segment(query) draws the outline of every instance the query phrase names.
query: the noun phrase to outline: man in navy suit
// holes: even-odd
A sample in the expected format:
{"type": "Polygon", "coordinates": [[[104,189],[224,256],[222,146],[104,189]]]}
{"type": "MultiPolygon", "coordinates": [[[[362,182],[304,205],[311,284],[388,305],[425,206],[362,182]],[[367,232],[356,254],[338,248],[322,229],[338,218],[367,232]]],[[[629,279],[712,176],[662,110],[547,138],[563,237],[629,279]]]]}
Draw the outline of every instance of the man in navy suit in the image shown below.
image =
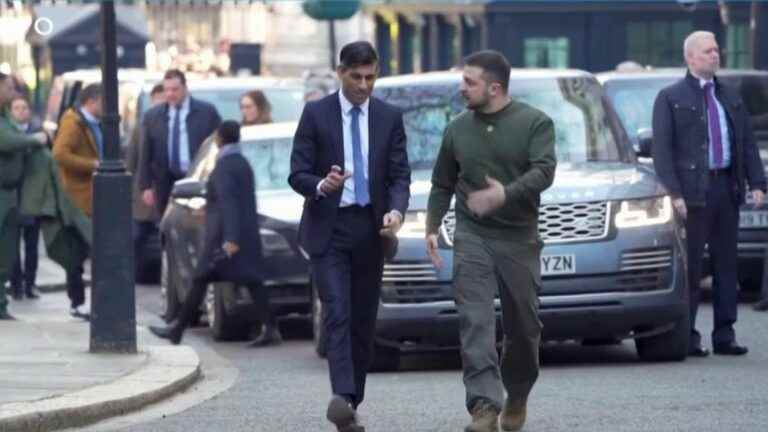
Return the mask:
{"type": "Polygon", "coordinates": [[[410,170],[406,150],[406,140],[401,111],[371,95],[378,72],[378,55],[369,42],[353,42],[342,49],[337,73],[341,83],[341,90],[305,106],[295,136],[291,159],[291,173],[288,180],[292,188],[306,198],[299,234],[301,247],[311,256],[312,276],[325,311],[324,326],[333,397],[328,407],[327,417],[341,432],[365,431],[357,419],[356,410],[364,398],[366,374],[372,360],[374,335],[385,251],[402,223],[409,201],[410,170]]]}
{"type": "Polygon", "coordinates": [[[719,47],[713,33],[698,31],[689,35],[684,42],[684,52],[688,70],[684,78],[660,91],[654,104],[653,117],[653,155],[655,169],[671,196],[674,208],[685,224],[690,298],[690,325],[689,356],[704,357],[710,353],[701,343],[701,336],[695,327],[699,298],[702,255],[706,244],[711,257],[714,281],[713,288],[714,327],[711,335],[714,354],[724,355],[745,355],[749,350],[736,342],[734,326],[737,320],[737,237],[740,205],[744,203],[746,190],[750,191],[756,207],[762,206],[766,189],[766,181],[747,110],[738,92],[722,83],[716,75],[720,65],[719,47]]]}
{"type": "Polygon", "coordinates": [[[211,104],[189,96],[186,84],[186,78],[182,71],[172,69],[165,73],[162,84],[166,102],[152,108],[145,114],[142,122],[143,132],[138,170],[139,186],[142,191],[142,200],[150,207],[156,207],[161,218],[167,205],[174,182],[184,177],[203,141],[209,137],[221,123],[221,119],[215,107],[211,104]]]}

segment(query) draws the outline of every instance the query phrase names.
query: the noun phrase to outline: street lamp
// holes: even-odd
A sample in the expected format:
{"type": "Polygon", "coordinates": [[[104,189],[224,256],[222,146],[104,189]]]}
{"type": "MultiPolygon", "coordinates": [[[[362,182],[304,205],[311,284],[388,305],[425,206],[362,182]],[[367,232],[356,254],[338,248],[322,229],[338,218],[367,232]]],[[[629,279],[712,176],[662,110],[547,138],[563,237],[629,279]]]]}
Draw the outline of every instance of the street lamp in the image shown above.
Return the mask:
{"type": "Polygon", "coordinates": [[[101,60],[103,95],[103,105],[102,130],[104,142],[100,163],[94,178],[93,199],[92,292],[90,334],[90,352],[136,353],[135,295],[132,232],[132,209],[131,204],[132,188],[131,175],[127,173],[120,157],[117,70],[116,29],[114,0],[103,0],[101,4],[100,14],[102,43],[101,60]]]}

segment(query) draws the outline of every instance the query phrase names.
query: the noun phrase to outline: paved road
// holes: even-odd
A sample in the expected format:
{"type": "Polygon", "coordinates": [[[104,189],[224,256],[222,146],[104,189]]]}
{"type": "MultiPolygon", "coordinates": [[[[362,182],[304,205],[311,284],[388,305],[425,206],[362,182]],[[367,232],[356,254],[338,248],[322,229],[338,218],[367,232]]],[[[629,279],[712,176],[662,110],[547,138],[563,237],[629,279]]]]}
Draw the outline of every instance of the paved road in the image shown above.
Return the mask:
{"type": "MultiPolygon", "coordinates": [[[[755,312],[742,305],[740,322],[737,328],[741,341],[751,348],[750,354],[741,358],[712,357],[677,363],[648,364],[637,361],[632,343],[626,342],[617,346],[584,348],[574,344],[547,346],[544,351],[542,375],[530,400],[527,432],[561,431],[578,432],[670,431],[764,432],[768,427],[768,314],[755,312]]],[[[214,343],[204,329],[194,329],[185,340],[201,352],[206,378],[191,392],[171,401],[134,415],[88,428],[88,432],[115,430],[135,432],[158,431],[181,432],[239,431],[302,432],[332,431],[323,418],[329,387],[325,364],[314,356],[306,324],[294,321],[283,324],[297,337],[278,347],[256,350],[247,348],[241,343],[214,343]]],[[[397,373],[379,373],[370,376],[367,402],[360,410],[369,432],[462,431],[467,419],[463,406],[464,395],[457,356],[421,356],[405,360],[405,370],[397,373]]],[[[157,321],[151,314],[160,310],[159,289],[142,287],[139,291],[140,323],[157,321]]],[[[700,315],[701,331],[711,330],[711,308],[705,304],[700,315]]]]}

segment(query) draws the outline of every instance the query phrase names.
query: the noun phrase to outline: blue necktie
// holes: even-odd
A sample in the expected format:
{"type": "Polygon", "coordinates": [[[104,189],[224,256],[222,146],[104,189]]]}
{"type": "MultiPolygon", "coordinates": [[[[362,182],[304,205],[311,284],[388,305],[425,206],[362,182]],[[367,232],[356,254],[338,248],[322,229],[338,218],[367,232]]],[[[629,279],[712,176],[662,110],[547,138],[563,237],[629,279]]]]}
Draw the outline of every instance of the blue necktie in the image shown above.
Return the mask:
{"type": "Polygon", "coordinates": [[[353,175],[354,179],[355,196],[356,202],[359,206],[366,206],[370,202],[368,186],[365,176],[365,172],[359,123],[359,117],[361,110],[359,106],[354,106],[351,111],[351,131],[353,151],[354,171],[353,175]]]}
{"type": "Polygon", "coordinates": [[[179,155],[180,149],[180,107],[177,107],[172,125],[171,138],[170,168],[171,172],[177,175],[183,174],[180,164],[180,159],[179,155]]]}

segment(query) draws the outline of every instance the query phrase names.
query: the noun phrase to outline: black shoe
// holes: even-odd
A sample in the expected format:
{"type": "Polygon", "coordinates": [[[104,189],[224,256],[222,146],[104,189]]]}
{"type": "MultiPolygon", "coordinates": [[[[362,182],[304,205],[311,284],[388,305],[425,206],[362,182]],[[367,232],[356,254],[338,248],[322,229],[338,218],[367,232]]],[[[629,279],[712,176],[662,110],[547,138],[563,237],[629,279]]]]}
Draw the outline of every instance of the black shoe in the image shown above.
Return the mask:
{"type": "Polygon", "coordinates": [[[24,299],[24,297],[20,291],[14,291],[12,294],[12,299],[15,301],[20,301],[24,299]]]}
{"type": "Polygon", "coordinates": [[[0,320],[16,320],[16,318],[14,317],[6,311],[0,311],[0,320]]]}
{"type": "Polygon", "coordinates": [[[706,357],[710,354],[709,350],[699,345],[697,346],[693,346],[689,347],[688,354],[689,357],[706,357]]]}
{"type": "Polygon", "coordinates": [[[738,345],[735,341],[731,341],[731,342],[723,344],[715,344],[713,348],[714,353],[720,355],[730,355],[737,356],[744,355],[748,353],[748,347],[738,345]]]}
{"type": "Polygon", "coordinates": [[[28,299],[38,299],[41,297],[40,296],[37,290],[34,286],[27,288],[25,294],[28,299]]]}
{"type": "Polygon", "coordinates": [[[327,410],[326,418],[336,426],[338,432],[364,432],[365,430],[363,426],[358,423],[357,414],[352,405],[345,399],[342,396],[334,395],[329,403],[327,410]]]}
{"type": "Polygon", "coordinates": [[[759,301],[753,305],[753,309],[757,311],[764,311],[768,310],[768,298],[766,298],[759,301]]]}
{"type": "Polygon", "coordinates": [[[82,305],[75,307],[71,307],[70,312],[70,314],[72,317],[81,319],[85,321],[90,321],[90,311],[86,309],[83,305],[82,305]]]}
{"type": "Polygon", "coordinates": [[[255,339],[249,343],[249,347],[255,348],[282,344],[282,337],[280,332],[277,326],[273,325],[269,325],[264,327],[260,335],[255,339]]]}
{"type": "Polygon", "coordinates": [[[177,324],[164,327],[154,326],[149,326],[149,330],[155,335],[160,338],[166,339],[170,340],[172,344],[177,345],[181,342],[183,335],[183,329],[180,325],[177,324]]]}

